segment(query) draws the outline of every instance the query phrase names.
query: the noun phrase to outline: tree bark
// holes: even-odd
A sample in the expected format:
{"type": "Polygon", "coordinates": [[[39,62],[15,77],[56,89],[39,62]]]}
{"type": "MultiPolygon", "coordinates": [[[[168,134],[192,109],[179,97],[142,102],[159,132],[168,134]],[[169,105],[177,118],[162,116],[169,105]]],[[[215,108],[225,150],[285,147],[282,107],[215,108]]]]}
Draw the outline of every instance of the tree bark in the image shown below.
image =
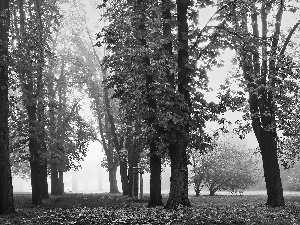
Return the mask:
{"type": "MultiPolygon", "coordinates": [[[[43,85],[42,77],[43,77],[42,71],[37,71],[40,72],[36,80],[30,69],[25,66],[27,64],[26,59],[22,58],[20,63],[24,66],[19,68],[20,78],[22,85],[22,89],[25,102],[25,106],[27,111],[29,127],[29,144],[30,160],[31,174],[32,196],[32,204],[37,205],[42,203],[42,186],[46,187],[46,184],[41,184],[46,180],[41,178],[46,175],[42,173],[43,169],[41,166],[43,163],[41,160],[40,154],[43,150],[42,147],[43,147],[38,138],[39,136],[38,134],[41,130],[38,124],[37,115],[37,101],[41,99],[42,94],[41,92],[43,85]]],[[[22,51],[27,51],[28,55],[30,55],[29,50],[26,45],[26,39],[24,38],[26,21],[24,7],[24,0],[19,0],[20,28],[20,42],[24,43],[22,51]]],[[[39,13],[39,10],[37,6],[37,13],[39,13]]],[[[30,14],[31,16],[34,14],[30,14]]]]}
{"type": "Polygon", "coordinates": [[[119,193],[117,182],[116,175],[117,177],[117,166],[113,166],[111,169],[111,167],[108,169],[109,173],[110,190],[110,193],[114,194],[119,193]]]}
{"type": "Polygon", "coordinates": [[[120,160],[120,171],[122,186],[123,195],[129,195],[129,186],[127,170],[127,162],[126,160],[122,160],[121,162],[120,160]]]}
{"type": "Polygon", "coordinates": [[[14,207],[13,190],[10,164],[9,157],[9,130],[8,123],[9,113],[8,90],[8,70],[9,56],[8,52],[9,38],[10,14],[9,9],[9,0],[2,0],[0,3],[0,13],[1,17],[0,28],[0,160],[0,215],[3,214],[14,213],[15,211],[14,207]]]}
{"type": "MultiPolygon", "coordinates": [[[[277,139],[275,111],[275,105],[273,95],[273,89],[276,87],[272,77],[276,72],[274,59],[277,51],[278,41],[280,33],[280,27],[282,14],[284,5],[284,1],[281,1],[281,4],[277,12],[275,30],[272,38],[271,49],[268,54],[266,42],[268,29],[267,14],[268,10],[266,5],[262,4],[261,14],[262,26],[262,38],[264,41],[262,47],[262,62],[260,66],[259,46],[248,46],[248,43],[244,43],[246,47],[241,52],[242,59],[244,63],[242,67],[244,78],[247,82],[249,93],[249,102],[253,129],[260,148],[263,162],[265,180],[267,189],[268,199],[266,204],[273,207],[282,206],[285,204],[283,194],[282,184],[280,176],[280,172],[277,155],[277,139]],[[245,51],[247,48],[251,48],[254,47],[254,53],[245,51]],[[267,80],[269,80],[269,84],[271,88],[265,88],[267,85],[267,80]],[[267,61],[269,57],[269,64],[267,61]]],[[[259,36],[258,25],[258,19],[257,12],[252,13],[252,34],[257,37],[259,36]]],[[[247,23],[247,16],[242,17],[242,24],[241,28],[248,34],[247,23]]]]}
{"type": "MultiPolygon", "coordinates": [[[[37,135],[35,131],[36,129],[36,105],[33,103],[30,104],[32,105],[27,106],[27,110],[29,121],[29,143],[30,161],[31,175],[32,197],[32,204],[34,205],[38,205],[42,203],[41,181],[41,168],[39,160],[40,159],[39,152],[38,153],[39,146],[37,138],[37,135]]],[[[32,93],[33,84],[31,83],[27,86],[31,87],[27,90],[32,93]]],[[[30,98],[29,102],[32,102],[32,98],[30,98]]]]}
{"type": "Polygon", "coordinates": [[[43,163],[45,164],[40,165],[41,177],[40,176],[41,180],[41,191],[42,199],[47,199],[49,198],[48,187],[47,176],[48,178],[47,173],[47,163],[43,163]]]}
{"type": "Polygon", "coordinates": [[[129,168],[128,169],[129,189],[129,197],[138,197],[138,179],[133,179],[134,175],[133,173],[134,167],[137,167],[138,165],[138,157],[135,151],[133,144],[132,124],[132,123],[131,119],[128,119],[127,122],[128,127],[127,128],[126,140],[125,147],[127,149],[128,153],[128,164],[129,168]],[[134,194],[133,192],[134,189],[134,194]]]}
{"type": "Polygon", "coordinates": [[[64,182],[63,176],[64,178],[64,172],[61,170],[59,170],[58,173],[59,174],[58,181],[58,193],[59,195],[63,195],[64,193],[64,184],[63,180],[64,182]]]}
{"type": "Polygon", "coordinates": [[[59,194],[58,187],[58,172],[56,164],[52,164],[51,167],[51,195],[57,195],[59,194]]]}
{"type": "Polygon", "coordinates": [[[188,24],[187,17],[189,1],[183,0],[176,0],[177,10],[178,34],[178,40],[181,46],[181,47],[178,51],[178,59],[177,59],[179,71],[178,74],[178,92],[183,96],[184,102],[181,104],[188,104],[184,108],[182,113],[185,114],[182,124],[177,124],[178,127],[172,131],[175,137],[169,147],[169,154],[171,162],[171,178],[170,191],[169,198],[165,207],[168,208],[176,208],[180,205],[191,206],[188,197],[188,170],[187,166],[188,162],[188,158],[186,150],[187,148],[189,136],[189,124],[191,104],[190,95],[188,88],[190,82],[190,78],[188,66],[188,59],[189,57],[187,49],[188,49],[188,24]]]}
{"type": "MultiPolygon", "coordinates": [[[[150,198],[148,203],[148,207],[153,207],[163,205],[162,201],[161,186],[161,157],[154,152],[154,155],[151,155],[150,158],[150,198]]],[[[151,144],[150,142],[150,148],[154,149],[157,147],[155,146],[151,146],[156,144],[153,141],[151,144]]]]}
{"type": "Polygon", "coordinates": [[[263,162],[264,174],[265,179],[268,198],[267,199],[266,205],[276,207],[285,205],[283,194],[282,184],[280,175],[280,171],[277,154],[277,144],[276,137],[277,137],[276,133],[270,131],[266,131],[261,129],[260,133],[261,137],[258,140],[261,152],[263,162]]]}

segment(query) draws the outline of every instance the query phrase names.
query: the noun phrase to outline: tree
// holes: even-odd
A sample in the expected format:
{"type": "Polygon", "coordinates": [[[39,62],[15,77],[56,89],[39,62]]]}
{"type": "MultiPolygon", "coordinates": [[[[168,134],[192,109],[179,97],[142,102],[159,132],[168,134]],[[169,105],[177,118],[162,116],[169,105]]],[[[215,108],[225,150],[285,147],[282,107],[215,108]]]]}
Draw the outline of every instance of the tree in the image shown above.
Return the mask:
{"type": "Polygon", "coordinates": [[[31,178],[32,188],[32,204],[41,204],[41,198],[48,198],[47,169],[47,150],[45,125],[46,127],[45,118],[45,75],[46,61],[51,54],[48,50],[47,42],[50,38],[51,29],[55,29],[56,24],[57,8],[56,1],[47,2],[31,1],[21,0],[23,1],[16,1],[12,4],[11,13],[12,17],[11,30],[11,34],[14,45],[12,47],[12,55],[14,63],[12,69],[18,75],[18,79],[21,87],[23,104],[27,114],[28,132],[27,138],[30,155],[31,178]],[[48,10],[49,14],[43,13],[48,10]]]}
{"type": "MultiPolygon", "coordinates": [[[[159,153],[158,145],[161,134],[161,130],[158,125],[156,121],[157,107],[157,102],[153,93],[155,92],[154,83],[154,76],[150,69],[150,58],[147,56],[143,56],[143,67],[145,68],[146,94],[146,98],[148,110],[149,114],[146,119],[147,126],[155,130],[149,138],[150,160],[150,199],[148,205],[150,207],[162,205],[161,184],[161,157],[159,153]]],[[[141,32],[141,38],[138,38],[142,47],[147,49],[148,47],[147,41],[145,37],[146,27],[145,23],[146,21],[146,17],[145,12],[148,5],[142,1],[139,0],[136,5],[135,9],[140,17],[140,21],[138,21],[138,25],[137,30],[141,32]]]]}
{"type": "MultiPolygon", "coordinates": [[[[160,183],[161,157],[168,154],[171,158],[171,167],[173,166],[172,180],[174,179],[169,201],[166,207],[175,208],[180,204],[189,205],[188,192],[187,150],[190,137],[192,101],[201,99],[197,93],[190,97],[190,90],[195,90],[198,84],[205,86],[206,73],[202,71],[201,76],[194,84],[194,78],[200,74],[195,69],[197,57],[188,55],[188,39],[196,34],[188,35],[188,20],[194,20],[197,16],[189,5],[192,2],[177,2],[177,6],[173,1],[153,1],[146,3],[129,1],[121,2],[107,1],[101,6],[109,7],[104,16],[110,19],[111,23],[103,29],[102,33],[98,34],[99,46],[103,43],[107,44],[108,54],[104,61],[104,66],[110,68],[110,74],[107,78],[107,83],[110,88],[114,88],[114,97],[119,99],[123,107],[129,104],[136,114],[141,117],[141,124],[145,127],[148,147],[150,151],[151,185],[149,206],[161,205],[160,183]],[[178,9],[177,17],[172,14],[178,9]],[[194,16],[188,17],[187,13],[194,16]]],[[[195,112],[199,117],[203,114],[201,110],[196,109],[201,112],[195,112]]]]}
{"type": "Polygon", "coordinates": [[[9,130],[8,123],[9,113],[8,90],[8,76],[9,54],[9,32],[10,20],[9,1],[5,0],[0,2],[0,63],[0,141],[0,182],[0,214],[12,213],[15,211],[14,207],[13,192],[11,172],[9,156],[9,130]]]}
{"type": "Polygon", "coordinates": [[[294,32],[299,24],[298,21],[286,37],[281,30],[282,17],[285,10],[289,8],[295,12],[295,7],[288,7],[284,0],[281,1],[250,1],[232,2],[224,1],[220,3],[220,8],[218,12],[224,20],[222,26],[218,26],[217,29],[220,34],[218,40],[223,40],[226,35],[228,38],[225,42],[229,41],[231,47],[237,51],[242,72],[244,86],[249,95],[249,106],[248,114],[253,130],[258,141],[263,162],[264,173],[268,197],[266,204],[275,207],[284,205],[282,185],[278,160],[278,141],[279,139],[278,130],[284,130],[284,118],[289,117],[286,108],[287,99],[291,100],[290,95],[284,94],[291,91],[289,78],[293,77],[293,64],[290,57],[287,56],[286,49],[294,32]],[[274,20],[268,19],[268,16],[273,16],[274,20]],[[261,25],[261,35],[259,28],[259,22],[261,25]]]}
{"type": "Polygon", "coordinates": [[[176,208],[180,205],[191,206],[188,197],[188,168],[187,170],[188,161],[187,148],[189,139],[191,104],[189,86],[191,82],[191,72],[189,67],[188,38],[189,31],[188,24],[188,10],[190,1],[178,0],[176,1],[177,13],[178,32],[177,36],[179,45],[177,60],[178,66],[178,94],[181,95],[181,101],[182,114],[184,115],[180,124],[176,124],[176,128],[172,130],[173,134],[175,137],[169,146],[169,155],[171,162],[171,181],[169,198],[166,205],[166,208],[176,208]]]}
{"type": "Polygon", "coordinates": [[[192,170],[192,179],[197,181],[195,185],[200,185],[201,188],[205,184],[209,189],[211,195],[220,190],[227,190],[234,194],[239,190],[244,190],[257,184],[259,180],[259,170],[257,166],[259,160],[253,156],[253,151],[245,149],[245,146],[238,144],[234,137],[227,134],[222,137],[223,141],[219,138],[215,140],[212,149],[205,153],[193,158],[194,167],[192,170]]]}
{"type": "Polygon", "coordinates": [[[61,44],[58,44],[59,41],[64,42],[66,37],[64,33],[59,31],[55,34],[57,40],[53,41],[53,48],[57,55],[56,61],[50,60],[50,67],[47,76],[49,80],[47,83],[49,103],[48,105],[49,109],[47,113],[49,119],[48,121],[48,130],[50,157],[49,162],[51,165],[51,194],[56,195],[60,195],[64,193],[63,174],[67,171],[73,169],[77,170],[80,165],[77,165],[83,158],[86,154],[89,140],[95,140],[95,135],[92,127],[81,115],[81,108],[80,104],[82,96],[73,96],[74,91],[81,90],[82,84],[76,81],[78,67],[74,65],[72,59],[77,56],[67,48],[61,44]]]}

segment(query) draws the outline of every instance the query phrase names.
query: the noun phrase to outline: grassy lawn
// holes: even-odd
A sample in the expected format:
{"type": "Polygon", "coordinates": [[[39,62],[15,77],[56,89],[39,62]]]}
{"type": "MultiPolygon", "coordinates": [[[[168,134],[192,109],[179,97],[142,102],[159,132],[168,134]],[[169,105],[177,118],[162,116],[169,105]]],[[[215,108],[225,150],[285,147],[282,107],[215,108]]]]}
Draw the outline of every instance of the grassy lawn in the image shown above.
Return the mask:
{"type": "MultiPolygon", "coordinates": [[[[36,207],[31,206],[31,194],[15,194],[15,203],[17,212],[13,215],[0,216],[0,224],[83,224],[81,225],[90,224],[182,224],[186,225],[203,224],[277,224],[287,225],[292,224],[296,225],[300,224],[300,196],[285,196],[286,206],[278,208],[270,208],[265,206],[266,196],[260,195],[249,195],[241,196],[225,195],[189,197],[193,207],[189,208],[182,207],[177,210],[167,210],[162,207],[152,208],[147,208],[147,196],[142,200],[135,200],[119,195],[104,194],[66,194],[62,196],[52,196],[40,206],[36,207]]],[[[168,199],[164,194],[164,203],[168,199]]]]}

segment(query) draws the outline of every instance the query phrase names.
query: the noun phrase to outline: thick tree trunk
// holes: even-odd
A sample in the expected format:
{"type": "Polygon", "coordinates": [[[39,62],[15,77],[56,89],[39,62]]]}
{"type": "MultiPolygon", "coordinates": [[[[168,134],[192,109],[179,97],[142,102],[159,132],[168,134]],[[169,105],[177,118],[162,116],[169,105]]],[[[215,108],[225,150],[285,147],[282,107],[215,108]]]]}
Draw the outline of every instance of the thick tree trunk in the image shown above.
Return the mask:
{"type": "Polygon", "coordinates": [[[188,170],[187,166],[188,162],[188,158],[186,150],[187,148],[189,136],[189,124],[191,104],[190,98],[190,94],[188,89],[190,81],[190,72],[188,66],[188,37],[187,39],[188,31],[188,26],[187,17],[189,1],[181,0],[176,0],[177,10],[178,34],[178,40],[182,47],[178,51],[178,60],[177,58],[179,72],[178,73],[178,92],[183,96],[184,102],[188,105],[181,111],[184,115],[182,125],[176,124],[177,128],[172,131],[175,135],[169,148],[169,154],[171,162],[171,181],[169,198],[166,205],[166,208],[176,208],[180,205],[191,206],[188,197],[188,170]]]}
{"type": "Polygon", "coordinates": [[[9,134],[8,121],[9,113],[8,90],[8,60],[8,43],[9,39],[8,39],[10,19],[9,6],[9,0],[0,0],[0,14],[2,14],[2,20],[0,23],[0,58],[1,56],[0,65],[0,141],[0,205],[0,215],[3,214],[12,213],[16,210],[14,208],[13,191],[10,162],[9,159],[9,134]]]}
{"type": "Polygon", "coordinates": [[[39,161],[37,160],[31,160],[30,164],[31,170],[31,177],[32,195],[32,203],[33,205],[37,205],[42,204],[42,195],[41,190],[40,173],[41,173],[40,168],[39,161]]]}
{"type": "Polygon", "coordinates": [[[215,191],[212,189],[209,190],[209,195],[212,196],[216,195],[215,194],[215,191]]]}
{"type": "Polygon", "coordinates": [[[191,206],[191,205],[188,198],[188,172],[187,165],[188,164],[184,163],[186,157],[185,154],[185,148],[182,141],[183,141],[182,138],[181,134],[177,134],[176,140],[178,140],[178,143],[177,143],[170,145],[169,150],[169,154],[171,162],[171,168],[170,187],[170,191],[168,200],[165,207],[169,209],[174,209],[178,208],[179,205],[187,206],[191,206]]]}
{"type": "Polygon", "coordinates": [[[41,177],[40,175],[41,181],[41,191],[42,199],[48,199],[49,197],[48,189],[47,174],[47,163],[45,162],[44,164],[40,165],[41,177]]]}
{"type": "Polygon", "coordinates": [[[64,184],[63,180],[64,181],[63,177],[64,173],[62,170],[59,170],[58,175],[59,173],[58,182],[58,193],[59,195],[63,195],[64,193],[64,184]]]}
{"type": "Polygon", "coordinates": [[[127,161],[125,160],[121,160],[120,163],[120,171],[122,186],[123,195],[126,196],[124,195],[129,195],[129,186],[127,170],[127,161]]]}
{"type": "Polygon", "coordinates": [[[51,167],[51,195],[57,195],[59,194],[58,187],[58,173],[57,166],[54,164],[52,164],[51,167]]]}
{"type": "MultiPolygon", "coordinates": [[[[275,88],[274,76],[277,70],[275,63],[277,51],[278,51],[278,42],[280,35],[280,30],[281,22],[284,6],[284,1],[280,1],[280,5],[276,15],[276,22],[273,37],[269,38],[267,37],[268,31],[268,25],[267,16],[269,11],[266,4],[262,4],[261,12],[262,32],[262,44],[253,45],[247,42],[241,43],[244,47],[239,51],[242,58],[243,65],[242,66],[244,79],[246,81],[249,93],[249,103],[252,120],[252,126],[260,147],[263,161],[264,173],[268,197],[266,205],[275,207],[284,205],[283,193],[277,154],[277,135],[275,126],[276,124],[276,111],[274,94],[273,92],[275,88]],[[255,50],[251,51],[246,51],[251,48],[255,50]],[[260,50],[261,47],[261,55],[258,54],[260,50]],[[272,39],[271,43],[267,42],[272,39]],[[270,45],[270,51],[268,49],[270,45]]],[[[257,11],[253,10],[251,18],[253,36],[259,36],[259,31],[258,22],[259,16],[257,11]]],[[[241,15],[241,23],[235,25],[237,30],[242,30],[248,34],[248,18],[246,13],[241,15]]],[[[252,2],[251,7],[253,9],[255,8],[255,2],[252,2]]]]}
{"type": "MultiPolygon", "coordinates": [[[[163,205],[162,201],[161,186],[161,158],[155,151],[154,155],[151,155],[150,158],[150,198],[148,203],[148,207],[153,207],[163,205]]],[[[155,143],[153,141],[150,145],[155,145],[155,143]]],[[[152,148],[156,148],[157,147],[152,147],[152,148]]],[[[151,150],[151,146],[150,147],[151,150]]]]}
{"type": "Polygon", "coordinates": [[[119,193],[117,182],[116,175],[117,177],[117,166],[114,166],[108,169],[109,173],[110,190],[110,193],[115,194],[115,193],[119,193]]]}
{"type": "Polygon", "coordinates": [[[268,197],[266,205],[276,207],[285,205],[283,194],[282,184],[280,174],[280,170],[278,162],[277,151],[277,145],[276,136],[270,131],[261,131],[262,138],[259,144],[261,151],[262,158],[263,162],[264,174],[266,184],[267,192],[268,197]]]}
{"type": "MultiPolygon", "coordinates": [[[[37,138],[36,129],[36,104],[35,106],[32,99],[30,99],[31,105],[27,106],[28,117],[29,119],[29,143],[30,161],[31,175],[32,197],[32,204],[34,205],[38,205],[42,203],[41,181],[41,175],[40,156],[38,150],[40,146],[39,146],[37,138]]],[[[32,93],[33,85],[31,82],[28,86],[28,90],[31,94],[32,93]]]]}

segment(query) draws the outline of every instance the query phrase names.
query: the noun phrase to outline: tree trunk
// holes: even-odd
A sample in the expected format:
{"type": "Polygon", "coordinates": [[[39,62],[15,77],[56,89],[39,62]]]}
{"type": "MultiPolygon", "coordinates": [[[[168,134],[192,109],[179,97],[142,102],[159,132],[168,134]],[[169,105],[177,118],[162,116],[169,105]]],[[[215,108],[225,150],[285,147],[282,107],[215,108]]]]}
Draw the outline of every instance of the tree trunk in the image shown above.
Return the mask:
{"type": "Polygon", "coordinates": [[[117,177],[117,166],[113,166],[113,167],[108,169],[109,173],[110,190],[110,193],[115,194],[115,193],[119,193],[117,182],[116,175],[117,177]]]}
{"type": "Polygon", "coordinates": [[[58,173],[57,166],[54,164],[52,164],[51,167],[51,195],[57,195],[59,194],[58,187],[58,173]]]}
{"type": "Polygon", "coordinates": [[[125,160],[121,160],[120,163],[120,171],[122,186],[123,195],[126,196],[124,195],[129,195],[129,185],[127,171],[127,161],[125,160]]]}
{"type": "Polygon", "coordinates": [[[58,185],[58,193],[59,195],[63,195],[64,193],[64,185],[63,181],[64,181],[63,177],[64,173],[62,170],[59,170],[58,185]]]}
{"type": "Polygon", "coordinates": [[[200,184],[196,178],[194,181],[195,188],[194,186],[194,188],[196,196],[197,197],[201,196],[200,195],[200,190],[201,192],[200,185],[200,184]]]}
{"type": "MultiPolygon", "coordinates": [[[[149,137],[150,159],[150,198],[148,204],[149,207],[153,207],[157,206],[162,205],[161,184],[161,160],[159,155],[158,148],[157,144],[159,143],[158,137],[159,133],[159,127],[156,120],[157,107],[156,103],[155,90],[153,86],[154,81],[153,73],[147,72],[150,65],[150,57],[144,57],[143,61],[145,69],[146,83],[146,93],[147,105],[149,114],[146,120],[149,128],[154,127],[155,131],[153,135],[149,137]]],[[[145,26],[145,21],[146,17],[144,13],[147,2],[140,0],[137,3],[135,11],[141,13],[140,18],[140,23],[138,27],[137,27],[141,32],[145,32],[146,27],[145,26]]],[[[143,47],[147,48],[147,42],[145,38],[139,38],[138,39],[143,47]]]]}
{"type": "Polygon", "coordinates": [[[138,181],[136,173],[134,176],[134,167],[137,167],[138,165],[138,161],[139,161],[137,153],[136,154],[135,149],[133,143],[132,125],[132,121],[131,119],[127,119],[127,126],[128,124],[127,130],[125,148],[127,149],[128,153],[128,164],[129,168],[128,169],[129,189],[129,197],[138,197],[138,181]],[[133,192],[134,189],[134,194],[133,192]],[[135,179],[134,177],[135,175],[135,179]]]}
{"type": "MultiPolygon", "coordinates": [[[[275,126],[276,124],[276,109],[273,92],[275,88],[274,76],[277,70],[276,67],[275,62],[278,49],[278,42],[280,35],[280,30],[281,22],[284,6],[284,1],[280,1],[280,6],[277,12],[274,33],[272,38],[267,37],[268,31],[268,25],[267,16],[269,11],[266,4],[262,4],[261,12],[262,32],[262,45],[258,44],[254,45],[245,41],[241,45],[245,46],[239,51],[242,58],[243,65],[242,66],[244,79],[246,81],[249,94],[249,103],[252,120],[252,126],[260,147],[263,161],[264,173],[268,197],[267,205],[275,207],[284,205],[283,193],[277,154],[277,135],[275,126]],[[268,40],[272,40],[272,43],[268,43],[268,40]],[[246,51],[251,48],[254,51],[246,51]],[[261,47],[261,55],[258,54],[260,50],[261,47]],[[270,45],[271,50],[268,49],[270,45]]],[[[251,17],[253,36],[259,37],[259,33],[258,20],[259,16],[257,11],[253,10],[251,17]]],[[[241,30],[248,34],[248,18],[246,13],[241,15],[241,23],[235,25],[237,30],[241,30]]],[[[255,9],[255,2],[253,2],[250,8],[255,9]]]]}
{"type": "MultiPolygon", "coordinates": [[[[153,207],[163,205],[162,201],[161,186],[161,157],[155,153],[152,155],[150,157],[150,198],[148,203],[148,207],[153,207]]],[[[151,143],[150,144],[150,149],[151,149],[151,145],[155,145],[155,143],[153,142],[151,143]]],[[[152,147],[152,148],[156,148],[157,147],[152,147]]]]}
{"type": "MultiPolygon", "coordinates": [[[[178,208],[179,205],[187,206],[191,206],[191,205],[188,198],[188,183],[186,179],[188,178],[187,175],[188,171],[187,166],[184,166],[182,160],[184,160],[184,152],[186,151],[182,151],[182,142],[179,146],[177,142],[176,144],[174,144],[170,145],[169,150],[169,154],[171,162],[171,168],[170,187],[170,191],[168,200],[165,207],[169,209],[174,209],[178,208]]],[[[177,139],[180,143],[180,136],[177,135],[177,139]]]]}
{"type": "Polygon", "coordinates": [[[48,199],[49,197],[48,189],[47,174],[47,164],[46,162],[42,165],[40,165],[41,177],[40,175],[41,181],[41,191],[42,199],[48,199]]]}
{"type": "Polygon", "coordinates": [[[187,19],[188,7],[189,1],[181,0],[176,0],[177,10],[178,34],[178,40],[182,47],[178,51],[178,60],[177,58],[179,72],[178,73],[178,92],[182,95],[184,100],[183,104],[188,104],[182,109],[181,113],[185,116],[181,116],[183,119],[182,125],[177,123],[177,128],[172,131],[175,136],[171,142],[172,142],[169,146],[169,154],[171,162],[171,178],[170,191],[169,198],[166,205],[166,208],[176,208],[180,205],[191,206],[188,197],[188,170],[187,166],[188,162],[188,158],[186,150],[187,148],[189,136],[189,124],[191,105],[190,94],[188,89],[190,82],[190,78],[188,65],[188,37],[187,39],[188,31],[188,24],[187,19]]]}
{"type": "Polygon", "coordinates": [[[282,185],[280,174],[280,170],[278,162],[277,151],[277,145],[276,136],[270,131],[261,131],[262,138],[259,144],[261,151],[262,158],[263,162],[264,174],[266,185],[267,193],[268,197],[266,205],[276,207],[285,205],[284,201],[282,185]]]}
{"type": "Polygon", "coordinates": [[[14,207],[13,190],[10,164],[9,157],[9,134],[8,121],[9,113],[8,90],[8,60],[8,47],[9,23],[10,25],[9,0],[0,0],[0,14],[2,14],[2,20],[0,23],[0,54],[1,58],[0,65],[0,141],[0,194],[0,215],[3,214],[12,213],[15,211],[14,207]]]}
{"type": "Polygon", "coordinates": [[[41,190],[40,185],[41,187],[40,178],[40,167],[39,162],[40,161],[31,159],[30,163],[31,173],[31,177],[32,195],[32,203],[33,205],[37,205],[42,204],[42,197],[41,190]]]}
{"type": "Polygon", "coordinates": [[[209,194],[210,196],[214,196],[215,195],[215,191],[213,189],[209,189],[209,194]]]}
{"type": "MultiPolygon", "coordinates": [[[[39,151],[38,153],[39,146],[37,138],[36,129],[36,106],[33,102],[32,98],[30,98],[29,102],[31,102],[31,105],[27,106],[27,109],[29,121],[29,143],[30,161],[31,175],[32,197],[32,204],[34,205],[38,205],[42,203],[41,181],[41,175],[40,158],[39,151]]],[[[31,94],[32,92],[33,85],[31,82],[28,86],[28,90],[31,94]]]]}

